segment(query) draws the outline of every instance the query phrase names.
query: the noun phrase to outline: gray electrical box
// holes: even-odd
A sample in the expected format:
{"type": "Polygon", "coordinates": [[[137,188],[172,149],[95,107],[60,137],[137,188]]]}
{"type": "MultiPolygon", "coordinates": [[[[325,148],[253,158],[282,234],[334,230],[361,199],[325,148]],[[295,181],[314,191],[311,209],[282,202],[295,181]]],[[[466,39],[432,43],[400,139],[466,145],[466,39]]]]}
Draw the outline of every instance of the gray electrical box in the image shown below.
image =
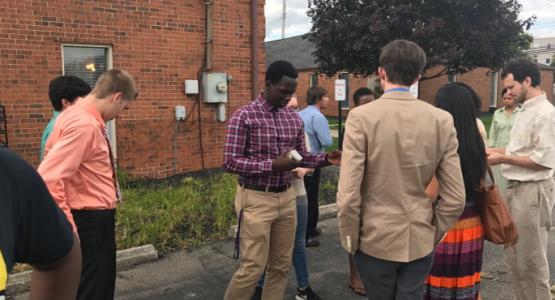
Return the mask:
{"type": "Polygon", "coordinates": [[[226,73],[203,73],[202,77],[203,93],[203,101],[206,103],[224,103],[228,101],[228,82],[226,73]]]}

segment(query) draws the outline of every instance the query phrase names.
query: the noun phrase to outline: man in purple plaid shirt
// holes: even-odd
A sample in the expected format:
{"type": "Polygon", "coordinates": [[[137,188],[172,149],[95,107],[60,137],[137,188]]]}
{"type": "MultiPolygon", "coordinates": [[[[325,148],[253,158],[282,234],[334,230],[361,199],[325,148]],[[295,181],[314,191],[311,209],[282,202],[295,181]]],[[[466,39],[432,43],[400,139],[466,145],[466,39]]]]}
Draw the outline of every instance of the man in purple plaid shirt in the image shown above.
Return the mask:
{"type": "Polygon", "coordinates": [[[276,61],[269,66],[266,72],[264,92],[255,100],[237,110],[229,121],[224,157],[224,169],[228,172],[240,175],[235,200],[235,206],[239,219],[241,262],[239,268],[228,285],[224,299],[229,300],[250,299],[255,289],[256,283],[267,266],[266,279],[261,299],[282,299],[287,283],[287,273],[291,263],[296,227],[296,193],[289,183],[293,175],[290,171],[298,167],[314,168],[331,164],[339,165],[341,156],[340,150],[329,153],[311,154],[305,150],[305,135],[302,121],[295,110],[286,106],[297,87],[297,71],[288,61],[276,61]],[[301,162],[288,158],[287,154],[295,148],[302,157],[301,162]]]}

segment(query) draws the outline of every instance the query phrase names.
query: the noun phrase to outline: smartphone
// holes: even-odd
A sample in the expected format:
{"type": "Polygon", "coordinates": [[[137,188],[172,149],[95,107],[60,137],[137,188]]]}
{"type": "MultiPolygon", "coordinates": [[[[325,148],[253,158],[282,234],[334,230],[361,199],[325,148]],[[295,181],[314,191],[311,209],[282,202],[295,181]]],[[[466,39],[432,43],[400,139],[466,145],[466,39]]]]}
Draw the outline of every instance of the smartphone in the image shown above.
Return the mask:
{"type": "Polygon", "coordinates": [[[299,153],[297,150],[293,149],[287,155],[287,157],[293,160],[297,161],[301,161],[303,158],[299,153]]]}

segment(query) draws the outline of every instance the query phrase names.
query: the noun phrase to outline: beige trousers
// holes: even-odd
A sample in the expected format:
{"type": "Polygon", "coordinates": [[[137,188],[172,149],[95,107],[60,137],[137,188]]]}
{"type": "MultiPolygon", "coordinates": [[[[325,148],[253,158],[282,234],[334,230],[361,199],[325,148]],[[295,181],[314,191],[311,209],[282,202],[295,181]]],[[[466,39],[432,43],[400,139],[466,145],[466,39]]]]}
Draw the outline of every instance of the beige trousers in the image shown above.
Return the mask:
{"type": "Polygon", "coordinates": [[[551,214],[554,202],[553,187],[553,179],[536,182],[508,182],[505,192],[505,198],[513,219],[519,232],[519,240],[517,244],[504,250],[504,260],[511,277],[515,298],[519,300],[551,300],[550,285],[550,277],[547,256],[547,232],[551,227],[551,214]]]}
{"type": "Polygon", "coordinates": [[[262,192],[251,190],[238,186],[235,199],[235,206],[237,214],[243,209],[243,213],[240,231],[240,251],[241,259],[239,268],[232,278],[227,288],[224,298],[226,300],[249,300],[254,292],[257,282],[267,265],[265,284],[263,289],[262,300],[282,300],[287,284],[287,275],[291,263],[296,229],[296,195],[293,187],[281,193],[262,192]]]}

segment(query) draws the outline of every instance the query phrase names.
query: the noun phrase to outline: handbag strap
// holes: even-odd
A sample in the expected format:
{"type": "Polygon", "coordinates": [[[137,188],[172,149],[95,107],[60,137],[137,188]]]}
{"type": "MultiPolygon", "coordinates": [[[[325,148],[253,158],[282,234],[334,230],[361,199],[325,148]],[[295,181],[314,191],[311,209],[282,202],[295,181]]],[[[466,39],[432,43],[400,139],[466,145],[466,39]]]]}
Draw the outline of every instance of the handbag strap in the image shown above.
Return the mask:
{"type": "Polygon", "coordinates": [[[487,171],[480,183],[479,189],[485,189],[486,187],[486,178],[488,174],[492,182],[492,185],[490,186],[494,186],[495,184],[495,178],[494,178],[492,170],[490,166],[488,164],[487,167],[487,171]]]}
{"type": "Polygon", "coordinates": [[[493,173],[491,167],[492,166],[487,165],[487,174],[489,174],[490,178],[492,181],[493,185],[495,185],[495,179],[493,175],[493,173]]]}

